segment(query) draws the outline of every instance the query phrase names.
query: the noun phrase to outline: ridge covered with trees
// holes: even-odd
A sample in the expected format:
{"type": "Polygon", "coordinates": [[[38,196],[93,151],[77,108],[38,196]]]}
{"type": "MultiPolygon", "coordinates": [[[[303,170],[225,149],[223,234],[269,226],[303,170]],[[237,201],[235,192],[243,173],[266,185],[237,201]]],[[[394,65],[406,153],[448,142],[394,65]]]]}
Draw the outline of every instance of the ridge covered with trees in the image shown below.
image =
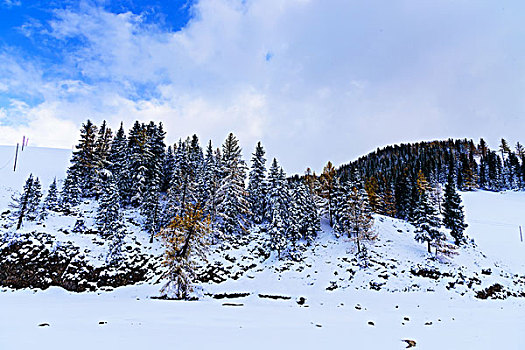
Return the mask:
{"type": "Polygon", "coordinates": [[[119,263],[125,233],[123,209],[138,210],[143,230],[149,234],[151,243],[157,236],[164,245],[168,284],[162,290],[179,298],[190,297],[194,257],[205,258],[205,245],[245,234],[254,228],[266,237],[263,250],[279,259],[300,259],[301,246],[309,245],[320,231],[322,217],[341,236],[355,241],[358,258],[367,259],[367,241],[372,241],[378,233],[373,231],[374,213],[407,220],[416,227],[416,240],[427,245],[428,252],[450,254],[466,240],[463,234],[466,227],[461,199],[456,189],[467,191],[479,188],[488,190],[523,189],[525,185],[525,151],[518,142],[514,152],[503,139],[499,151],[490,150],[482,138],[477,146],[472,140],[452,140],[415,143],[384,147],[337,169],[329,161],[319,176],[307,169],[304,175],[288,177],[276,158],[267,166],[264,147],[258,142],[248,165],[243,158],[238,139],[231,132],[220,147],[214,147],[210,140],[203,149],[197,134],[166,147],[163,124],[136,122],[126,134],[123,124],[114,134],[104,121],[98,128],[89,120],[82,125],[79,139],[60,192],[56,180],[51,184],[44,201],[39,180],[30,175],[21,194],[14,197],[12,205],[17,229],[27,220],[44,220],[50,211],[71,215],[86,198],[98,202],[95,225],[99,236],[111,242],[107,261],[110,265],[119,263]],[[446,241],[446,232],[453,238],[454,246],[446,241]]]}

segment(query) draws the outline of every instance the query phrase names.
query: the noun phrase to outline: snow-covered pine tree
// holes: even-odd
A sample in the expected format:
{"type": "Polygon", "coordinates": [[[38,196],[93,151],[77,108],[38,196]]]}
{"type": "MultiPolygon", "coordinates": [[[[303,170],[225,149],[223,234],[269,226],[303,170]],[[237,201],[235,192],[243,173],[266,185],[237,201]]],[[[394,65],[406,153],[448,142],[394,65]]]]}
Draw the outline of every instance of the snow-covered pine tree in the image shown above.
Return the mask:
{"type": "Polygon", "coordinates": [[[95,168],[96,176],[96,180],[94,186],[93,194],[98,198],[100,194],[102,185],[101,182],[102,180],[100,176],[99,176],[102,169],[108,169],[110,164],[108,159],[110,153],[112,138],[113,138],[111,129],[107,125],[106,121],[104,120],[98,130],[98,135],[95,141],[94,154],[95,168]]]}
{"type": "Polygon", "coordinates": [[[349,184],[349,192],[347,198],[347,209],[345,213],[348,217],[344,222],[344,229],[349,238],[352,238],[356,241],[359,255],[363,250],[361,245],[363,240],[370,240],[374,238],[372,230],[374,221],[371,208],[368,201],[368,196],[366,190],[358,182],[354,181],[349,184]]]}
{"type": "Polygon", "coordinates": [[[40,214],[40,219],[43,220],[48,216],[49,211],[57,211],[59,207],[59,202],[58,191],[57,186],[56,179],[55,177],[53,181],[50,185],[46,196],[42,204],[42,208],[40,214]]]}
{"type": "Polygon", "coordinates": [[[201,203],[202,206],[206,206],[205,202],[208,194],[208,190],[207,185],[205,178],[205,164],[203,152],[198,139],[197,135],[194,134],[189,144],[188,153],[188,158],[192,172],[192,180],[194,184],[196,201],[197,203],[201,203]]]}
{"type": "Polygon", "coordinates": [[[347,227],[348,215],[348,194],[350,189],[347,184],[341,183],[341,178],[337,177],[335,181],[334,187],[333,204],[333,227],[336,232],[341,233],[345,231],[345,227],[347,227]]]}
{"type": "Polygon", "coordinates": [[[266,201],[265,203],[266,195],[266,166],[265,168],[266,159],[264,158],[265,152],[261,142],[258,142],[252,157],[252,163],[249,175],[248,192],[251,214],[252,212],[252,221],[256,224],[261,224],[265,218],[266,201]]]}
{"type": "Polygon", "coordinates": [[[81,200],[82,195],[82,191],[80,185],[81,180],[79,179],[80,175],[78,173],[76,168],[70,167],[67,171],[67,175],[65,180],[63,186],[60,197],[60,209],[67,213],[69,212],[70,208],[79,205],[81,200]]]}
{"type": "Polygon", "coordinates": [[[301,239],[305,239],[308,244],[315,239],[318,231],[320,231],[320,223],[314,199],[308,187],[302,182],[292,184],[290,190],[289,219],[288,234],[289,240],[292,244],[292,248],[295,252],[296,242],[301,239]]]}
{"type": "Polygon", "coordinates": [[[130,188],[130,204],[138,208],[143,201],[148,179],[148,173],[149,163],[153,157],[151,149],[151,145],[148,141],[148,136],[146,126],[136,121],[129,133],[128,141],[129,157],[129,171],[131,175],[130,188]]]}
{"type": "Polygon", "coordinates": [[[110,171],[104,169],[101,173],[102,182],[101,195],[99,199],[98,208],[96,218],[96,223],[100,234],[103,238],[107,238],[113,236],[117,230],[122,224],[122,218],[120,210],[120,201],[118,188],[114,178],[110,171]]]}
{"type": "Polygon", "coordinates": [[[194,169],[189,157],[189,149],[190,143],[189,139],[185,141],[179,140],[175,155],[175,160],[172,179],[172,182],[168,191],[168,205],[166,209],[165,217],[168,221],[177,214],[182,215],[186,207],[190,203],[197,203],[197,185],[195,181],[195,175],[196,169],[194,169]]]}
{"type": "Polygon", "coordinates": [[[304,215],[303,217],[302,228],[304,232],[303,236],[307,239],[308,244],[313,241],[316,237],[318,232],[321,231],[321,226],[318,208],[315,201],[314,194],[306,184],[300,183],[297,190],[300,194],[301,201],[300,202],[300,207],[302,208],[304,215]]]}
{"type": "Polygon", "coordinates": [[[192,285],[195,278],[195,259],[206,260],[205,250],[210,230],[210,218],[203,215],[203,211],[198,204],[189,203],[185,211],[176,215],[165,228],[162,229],[159,234],[163,242],[165,248],[164,257],[164,262],[167,267],[167,271],[166,276],[168,281],[161,290],[162,295],[185,300],[190,299],[193,289],[192,285]]]}
{"type": "Polygon", "coordinates": [[[160,192],[162,186],[162,182],[164,178],[164,160],[166,148],[164,142],[165,134],[162,123],[157,126],[154,122],[150,122],[146,129],[147,137],[148,149],[150,153],[147,168],[146,187],[150,190],[154,189],[159,192],[160,192]]]}
{"type": "Polygon", "coordinates": [[[106,263],[110,265],[120,265],[124,257],[123,256],[122,248],[126,234],[124,226],[117,223],[112,231],[113,231],[111,238],[111,240],[109,244],[108,251],[106,258],[106,263]]]}
{"type": "Polygon", "coordinates": [[[296,229],[295,224],[291,227],[290,213],[289,208],[291,203],[285,174],[275,158],[274,158],[268,174],[268,189],[267,200],[268,206],[267,210],[269,223],[268,228],[270,249],[277,251],[279,259],[282,253],[286,248],[289,231],[296,229]]]}
{"type": "Polygon", "coordinates": [[[445,189],[445,197],[443,207],[443,222],[445,227],[451,230],[451,235],[454,239],[456,245],[460,245],[464,241],[463,232],[468,225],[464,222],[464,216],[463,207],[461,204],[461,198],[457,192],[455,186],[454,176],[453,172],[450,172],[445,189]]]}
{"type": "Polygon", "coordinates": [[[168,146],[165,157],[164,158],[163,173],[164,175],[162,183],[161,191],[163,192],[167,192],[172,182],[174,167],[175,169],[175,158],[172,146],[168,146]]]}
{"type": "Polygon", "coordinates": [[[128,141],[124,129],[122,122],[111,144],[111,146],[108,157],[108,168],[111,172],[117,184],[119,191],[120,198],[123,203],[127,203],[130,196],[130,183],[131,175],[129,169],[129,164],[128,141]]]}
{"type": "Polygon", "coordinates": [[[429,193],[430,190],[426,178],[420,170],[418,177],[418,184],[417,188],[418,195],[414,213],[414,223],[416,230],[415,240],[419,242],[427,242],[428,252],[431,253],[431,244],[439,244],[439,241],[445,239],[444,235],[439,230],[440,225],[441,225],[436,208],[432,204],[429,193]]]}
{"type": "Polygon", "coordinates": [[[216,202],[216,195],[220,185],[220,180],[219,171],[215,157],[213,148],[210,140],[206,149],[206,152],[204,160],[203,173],[203,192],[202,205],[204,214],[210,216],[212,223],[215,221],[216,213],[215,200],[216,202]]]}
{"type": "Polygon", "coordinates": [[[249,224],[247,217],[249,214],[249,205],[247,199],[247,194],[245,188],[245,183],[247,167],[241,157],[241,149],[235,136],[231,132],[223,145],[221,174],[222,178],[221,185],[217,194],[217,212],[221,219],[220,224],[221,231],[226,234],[243,233],[247,231],[249,224]]]}
{"type": "Polygon", "coordinates": [[[13,217],[17,223],[16,230],[20,229],[25,218],[32,220],[36,217],[35,211],[38,206],[37,199],[39,199],[37,191],[35,189],[35,178],[30,174],[24,185],[23,190],[21,194],[16,194],[12,196],[12,201],[9,206],[13,209],[13,217]]]}
{"type": "Polygon", "coordinates": [[[66,179],[66,181],[70,183],[79,181],[77,186],[81,189],[82,196],[90,197],[94,195],[97,178],[97,161],[95,153],[95,147],[97,135],[97,128],[89,119],[87,122],[83,124],[80,133],[80,139],[75,151],[73,153],[71,161],[71,172],[68,170],[68,176],[74,174],[75,178],[66,179]]]}
{"type": "Polygon", "coordinates": [[[27,211],[27,218],[31,220],[35,220],[38,216],[40,211],[40,207],[42,196],[42,187],[39,178],[35,177],[33,181],[33,185],[30,192],[29,201],[27,211]]]}

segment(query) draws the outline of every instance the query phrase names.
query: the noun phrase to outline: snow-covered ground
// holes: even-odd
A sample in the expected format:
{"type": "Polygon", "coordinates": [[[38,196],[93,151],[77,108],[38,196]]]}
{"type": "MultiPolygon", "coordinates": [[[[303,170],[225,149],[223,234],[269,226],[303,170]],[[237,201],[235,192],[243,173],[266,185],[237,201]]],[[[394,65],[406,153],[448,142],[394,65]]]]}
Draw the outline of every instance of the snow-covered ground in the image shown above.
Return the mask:
{"type": "Polygon", "coordinates": [[[16,150],[16,146],[0,146],[0,208],[5,208],[10,200],[12,191],[21,191],[24,183],[27,178],[31,173],[40,179],[40,180],[45,191],[56,176],[58,181],[64,178],[71,156],[71,150],[34,147],[26,147],[23,152],[19,148],[16,171],[14,171],[14,163],[16,150]]]}
{"type": "Polygon", "coordinates": [[[507,266],[520,275],[525,275],[525,192],[520,192],[508,191],[501,193],[482,191],[472,192],[462,193],[466,214],[466,220],[469,225],[467,230],[467,234],[475,238],[476,242],[484,253],[499,260],[501,264],[507,266]],[[522,231],[523,241],[521,241],[519,226],[522,226],[522,231]]]}
{"type": "MultiPolygon", "coordinates": [[[[108,291],[73,293],[54,287],[44,291],[0,289],[0,349],[137,349],[145,347],[263,349],[302,348],[352,348],[401,349],[407,346],[405,339],[416,341],[416,348],[427,349],[525,349],[525,298],[510,297],[504,300],[478,300],[474,293],[498,282],[511,292],[525,292],[525,243],[520,242],[519,229],[525,208],[525,193],[507,192],[501,194],[480,191],[462,194],[469,226],[467,233],[476,242],[462,247],[455,256],[432,259],[427,255],[425,246],[414,241],[411,225],[399,220],[376,216],[377,241],[370,248],[370,266],[364,269],[354,260],[355,248],[353,242],[338,237],[325,225],[314,245],[306,248],[301,262],[278,261],[273,256],[266,260],[254,253],[263,237],[256,232],[242,242],[229,244],[226,251],[212,246],[209,263],[219,264],[235,276],[222,283],[202,283],[202,300],[190,302],[155,300],[162,284],[144,283],[108,291]],[[422,269],[440,270],[441,277],[435,279],[416,275],[422,269]],[[247,293],[244,297],[217,299],[213,297],[225,293],[247,293]],[[267,299],[259,295],[271,295],[290,299],[267,299]],[[296,302],[301,297],[306,298],[303,306],[296,302]]],[[[30,148],[25,151],[18,172],[13,174],[11,166],[0,169],[0,212],[4,209],[13,190],[20,190],[30,171],[41,178],[45,190],[55,176],[63,178],[71,151],[30,148]]],[[[56,240],[69,240],[90,250],[90,259],[96,260],[104,250],[80,234],[56,232],[56,240]]],[[[47,233],[74,224],[73,218],[52,217],[46,225],[47,233]]],[[[92,203],[84,203],[82,210],[88,224],[93,210],[92,203]]],[[[136,228],[133,232],[141,246],[147,246],[147,237],[136,228]]],[[[7,157],[14,148],[0,147],[0,160],[7,157]]],[[[158,253],[158,242],[150,250],[158,253]]],[[[31,231],[34,226],[28,225],[23,230],[31,231]]]]}

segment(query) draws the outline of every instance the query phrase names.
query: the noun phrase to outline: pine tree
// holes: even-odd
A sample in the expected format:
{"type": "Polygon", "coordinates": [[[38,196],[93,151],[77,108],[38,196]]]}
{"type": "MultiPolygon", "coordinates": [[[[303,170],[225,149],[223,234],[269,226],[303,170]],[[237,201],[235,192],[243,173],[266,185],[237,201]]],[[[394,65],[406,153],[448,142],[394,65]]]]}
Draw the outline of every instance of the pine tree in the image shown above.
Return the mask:
{"type": "Polygon", "coordinates": [[[175,157],[173,152],[173,148],[170,146],[168,146],[166,154],[164,158],[163,172],[164,176],[161,189],[163,192],[167,192],[173,180],[173,173],[175,166],[175,157]]]}
{"type": "Polygon", "coordinates": [[[418,176],[418,194],[414,214],[414,224],[416,227],[416,231],[415,240],[419,242],[427,242],[429,254],[431,251],[431,243],[437,243],[445,238],[443,234],[439,231],[440,221],[437,212],[430,199],[428,183],[421,171],[418,176]]]}
{"type": "Polygon", "coordinates": [[[57,211],[59,208],[59,202],[58,191],[57,186],[56,179],[55,177],[49,188],[47,195],[44,200],[42,206],[40,217],[43,221],[46,218],[49,211],[57,211]]]}
{"type": "Polygon", "coordinates": [[[289,196],[289,223],[287,231],[289,241],[292,243],[292,250],[295,251],[296,245],[299,240],[304,239],[309,243],[313,241],[320,230],[320,222],[314,199],[308,187],[303,182],[299,182],[292,185],[289,196]]]}
{"type": "Polygon", "coordinates": [[[101,197],[100,195],[96,219],[96,223],[101,236],[105,238],[109,237],[115,234],[122,224],[122,219],[120,211],[120,200],[117,186],[113,175],[107,169],[101,173],[101,177],[103,180],[103,185],[101,189],[101,197]]]}
{"type": "Polygon", "coordinates": [[[379,191],[379,185],[377,180],[375,176],[371,176],[366,182],[364,187],[367,193],[367,194],[369,201],[370,206],[373,212],[380,213],[381,209],[380,210],[381,202],[379,191]]]}
{"type": "Polygon", "coordinates": [[[250,209],[252,214],[252,219],[254,223],[258,224],[262,223],[265,217],[265,212],[266,204],[265,200],[266,194],[266,169],[265,167],[266,159],[264,158],[265,152],[260,142],[259,141],[253,154],[251,170],[249,176],[248,192],[250,205],[250,209]]]}
{"type": "Polygon", "coordinates": [[[123,256],[122,247],[124,243],[125,235],[126,237],[125,229],[123,225],[115,225],[113,231],[109,245],[108,253],[106,257],[106,263],[110,265],[115,265],[117,266],[121,264],[124,258],[123,256]]]}
{"type": "Polygon", "coordinates": [[[102,184],[101,185],[102,180],[99,175],[103,169],[108,169],[110,165],[109,158],[110,151],[111,147],[112,137],[112,131],[107,125],[105,119],[98,130],[98,135],[95,141],[94,152],[94,165],[96,177],[94,185],[93,194],[98,197],[100,195],[102,184]]]}
{"type": "Polygon", "coordinates": [[[175,155],[175,160],[172,179],[172,182],[168,191],[168,205],[167,212],[165,215],[168,219],[178,214],[181,215],[189,203],[198,203],[198,196],[195,165],[190,159],[190,140],[185,141],[179,140],[175,155]]]}
{"type": "Polygon", "coordinates": [[[269,171],[268,180],[268,196],[267,201],[268,205],[267,212],[269,216],[269,228],[268,226],[270,249],[277,251],[279,259],[287,244],[287,231],[290,229],[294,231],[295,227],[290,227],[290,214],[289,210],[290,201],[288,189],[284,172],[275,158],[274,158],[269,171]]]}
{"type": "Polygon", "coordinates": [[[451,230],[451,234],[455,241],[455,245],[460,245],[463,240],[463,232],[468,225],[464,223],[464,216],[463,207],[461,204],[461,198],[456,190],[452,171],[449,175],[445,190],[445,200],[443,206],[443,215],[444,217],[443,222],[445,227],[451,230]]]}
{"type": "Polygon", "coordinates": [[[364,240],[368,240],[373,239],[372,227],[374,222],[371,209],[368,200],[367,192],[356,183],[350,184],[349,192],[347,198],[347,209],[345,213],[348,219],[344,221],[344,230],[348,235],[349,238],[354,238],[357,244],[358,254],[362,252],[361,242],[364,240]]]}
{"type": "Polygon", "coordinates": [[[27,210],[27,215],[28,219],[33,220],[37,218],[40,211],[40,207],[42,196],[42,187],[40,181],[38,177],[35,177],[31,188],[27,210]]]}
{"type": "Polygon", "coordinates": [[[80,139],[75,151],[73,153],[69,175],[75,175],[75,178],[66,179],[67,183],[77,182],[79,183],[74,185],[79,187],[82,194],[88,197],[95,195],[95,189],[97,181],[97,167],[98,167],[95,147],[97,135],[97,128],[89,119],[87,122],[83,124],[80,133],[80,139]]]}
{"type": "Polygon", "coordinates": [[[151,148],[151,144],[148,140],[148,131],[145,125],[136,121],[129,133],[128,141],[129,157],[129,173],[131,174],[130,189],[130,196],[129,203],[135,207],[139,207],[143,201],[148,183],[149,169],[151,159],[152,160],[153,156],[151,148]]]}
{"type": "Polygon", "coordinates": [[[395,192],[393,186],[394,185],[387,185],[386,191],[382,194],[381,199],[383,211],[383,214],[390,217],[395,218],[397,215],[396,203],[395,192]]]}
{"type": "Polygon", "coordinates": [[[121,201],[126,204],[130,196],[130,183],[131,175],[129,169],[129,161],[128,142],[122,122],[120,127],[112,141],[110,150],[108,156],[108,168],[111,172],[117,184],[121,201]]]}
{"type": "Polygon", "coordinates": [[[161,291],[164,295],[185,300],[190,299],[193,289],[192,285],[195,278],[195,265],[194,261],[196,258],[205,259],[205,249],[208,237],[210,233],[210,218],[203,215],[203,212],[199,205],[190,203],[185,211],[181,215],[177,215],[171,220],[169,225],[160,231],[160,236],[164,244],[165,250],[164,255],[168,281],[161,291]]]}
{"type": "Polygon", "coordinates": [[[321,187],[321,191],[320,195],[324,200],[322,208],[323,212],[328,215],[329,219],[330,226],[333,226],[333,192],[335,181],[336,171],[332,163],[329,161],[325,167],[324,166],[323,172],[320,177],[321,187]]]}
{"type": "Polygon", "coordinates": [[[25,218],[31,219],[36,217],[36,209],[38,206],[37,199],[39,199],[37,191],[35,188],[35,180],[31,174],[30,174],[24,185],[22,194],[12,196],[12,202],[10,206],[13,210],[13,216],[17,224],[16,230],[20,229],[25,218]]]}
{"type": "Polygon", "coordinates": [[[71,207],[74,207],[80,204],[82,193],[80,186],[80,176],[77,171],[74,167],[70,167],[67,172],[67,175],[63,185],[60,198],[60,205],[61,209],[67,213],[71,207]]]}
{"type": "Polygon", "coordinates": [[[246,232],[249,224],[246,219],[249,213],[249,205],[247,199],[247,194],[245,188],[246,166],[241,157],[241,150],[238,144],[237,138],[230,133],[223,146],[222,161],[222,180],[217,196],[217,208],[218,214],[221,218],[220,225],[223,233],[232,234],[237,233],[246,232]]]}

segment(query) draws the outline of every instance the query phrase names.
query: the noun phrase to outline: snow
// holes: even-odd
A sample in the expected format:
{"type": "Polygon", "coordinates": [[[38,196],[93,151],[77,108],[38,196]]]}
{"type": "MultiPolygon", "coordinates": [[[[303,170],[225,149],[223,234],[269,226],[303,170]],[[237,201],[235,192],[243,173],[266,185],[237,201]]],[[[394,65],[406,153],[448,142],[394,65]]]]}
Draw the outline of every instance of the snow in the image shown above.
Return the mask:
{"type": "MultiPolygon", "coordinates": [[[[316,348],[360,348],[401,349],[406,347],[405,339],[415,340],[420,349],[464,348],[483,349],[525,349],[525,299],[512,297],[502,300],[479,300],[474,292],[498,282],[513,292],[524,291],[525,278],[513,274],[525,275],[525,245],[519,241],[519,229],[525,208],[525,193],[515,192],[497,193],[478,191],[462,193],[469,227],[466,234],[476,242],[462,247],[456,256],[432,258],[426,253],[426,245],[415,242],[412,226],[400,220],[376,216],[377,241],[369,245],[371,264],[369,268],[360,268],[354,260],[355,244],[344,237],[337,237],[325,223],[314,245],[305,249],[303,262],[278,261],[273,255],[267,261],[253,253],[264,237],[255,231],[242,243],[210,248],[209,262],[221,264],[241,277],[220,283],[203,283],[199,287],[204,295],[201,300],[191,302],[156,300],[162,285],[151,282],[106,291],[73,293],[54,287],[44,290],[16,290],[0,287],[0,349],[132,349],[176,347],[245,349],[316,348]],[[443,277],[438,280],[412,275],[410,269],[437,268],[442,273],[449,273],[454,277],[443,277]],[[449,283],[456,283],[459,274],[481,281],[470,288],[460,283],[449,289],[449,283]],[[214,299],[211,294],[248,292],[248,297],[214,299]],[[289,300],[262,299],[259,294],[289,296],[289,300]],[[378,283],[380,290],[371,290],[369,282],[378,283]],[[483,275],[480,270],[491,268],[492,275],[483,275]],[[307,298],[304,306],[296,302],[298,297],[307,298]]],[[[63,178],[71,152],[66,150],[30,148],[24,150],[18,172],[13,174],[11,166],[0,169],[0,212],[5,209],[13,190],[20,190],[29,172],[41,178],[45,191],[54,177],[63,178]]],[[[68,241],[80,246],[94,264],[101,264],[106,247],[96,244],[97,238],[71,232],[66,234],[59,229],[73,227],[76,218],[51,214],[44,227],[29,222],[22,229],[27,232],[37,229],[52,233],[58,242],[68,241]]],[[[128,229],[133,236],[128,243],[152,248],[147,251],[160,255],[160,244],[148,245],[149,236],[129,221],[139,214],[129,210],[126,214],[128,229]]],[[[97,204],[88,200],[81,205],[79,215],[86,219],[86,226],[92,226],[97,204]]],[[[0,164],[14,152],[14,148],[0,146],[0,164]]]]}
{"type": "Polygon", "coordinates": [[[23,185],[28,177],[31,173],[40,179],[44,191],[46,191],[55,177],[59,180],[65,178],[65,173],[71,157],[71,150],[34,147],[25,147],[23,152],[19,149],[16,172],[13,170],[16,147],[10,146],[0,146],[0,208],[5,208],[10,201],[12,191],[21,191],[23,185]]]}
{"type": "Polygon", "coordinates": [[[516,273],[525,274],[525,242],[521,242],[519,226],[522,225],[523,235],[525,241],[525,192],[506,191],[502,193],[479,191],[462,193],[462,198],[464,202],[466,215],[466,220],[469,225],[466,233],[473,238],[485,254],[497,258],[500,263],[510,268],[516,273]]]}

